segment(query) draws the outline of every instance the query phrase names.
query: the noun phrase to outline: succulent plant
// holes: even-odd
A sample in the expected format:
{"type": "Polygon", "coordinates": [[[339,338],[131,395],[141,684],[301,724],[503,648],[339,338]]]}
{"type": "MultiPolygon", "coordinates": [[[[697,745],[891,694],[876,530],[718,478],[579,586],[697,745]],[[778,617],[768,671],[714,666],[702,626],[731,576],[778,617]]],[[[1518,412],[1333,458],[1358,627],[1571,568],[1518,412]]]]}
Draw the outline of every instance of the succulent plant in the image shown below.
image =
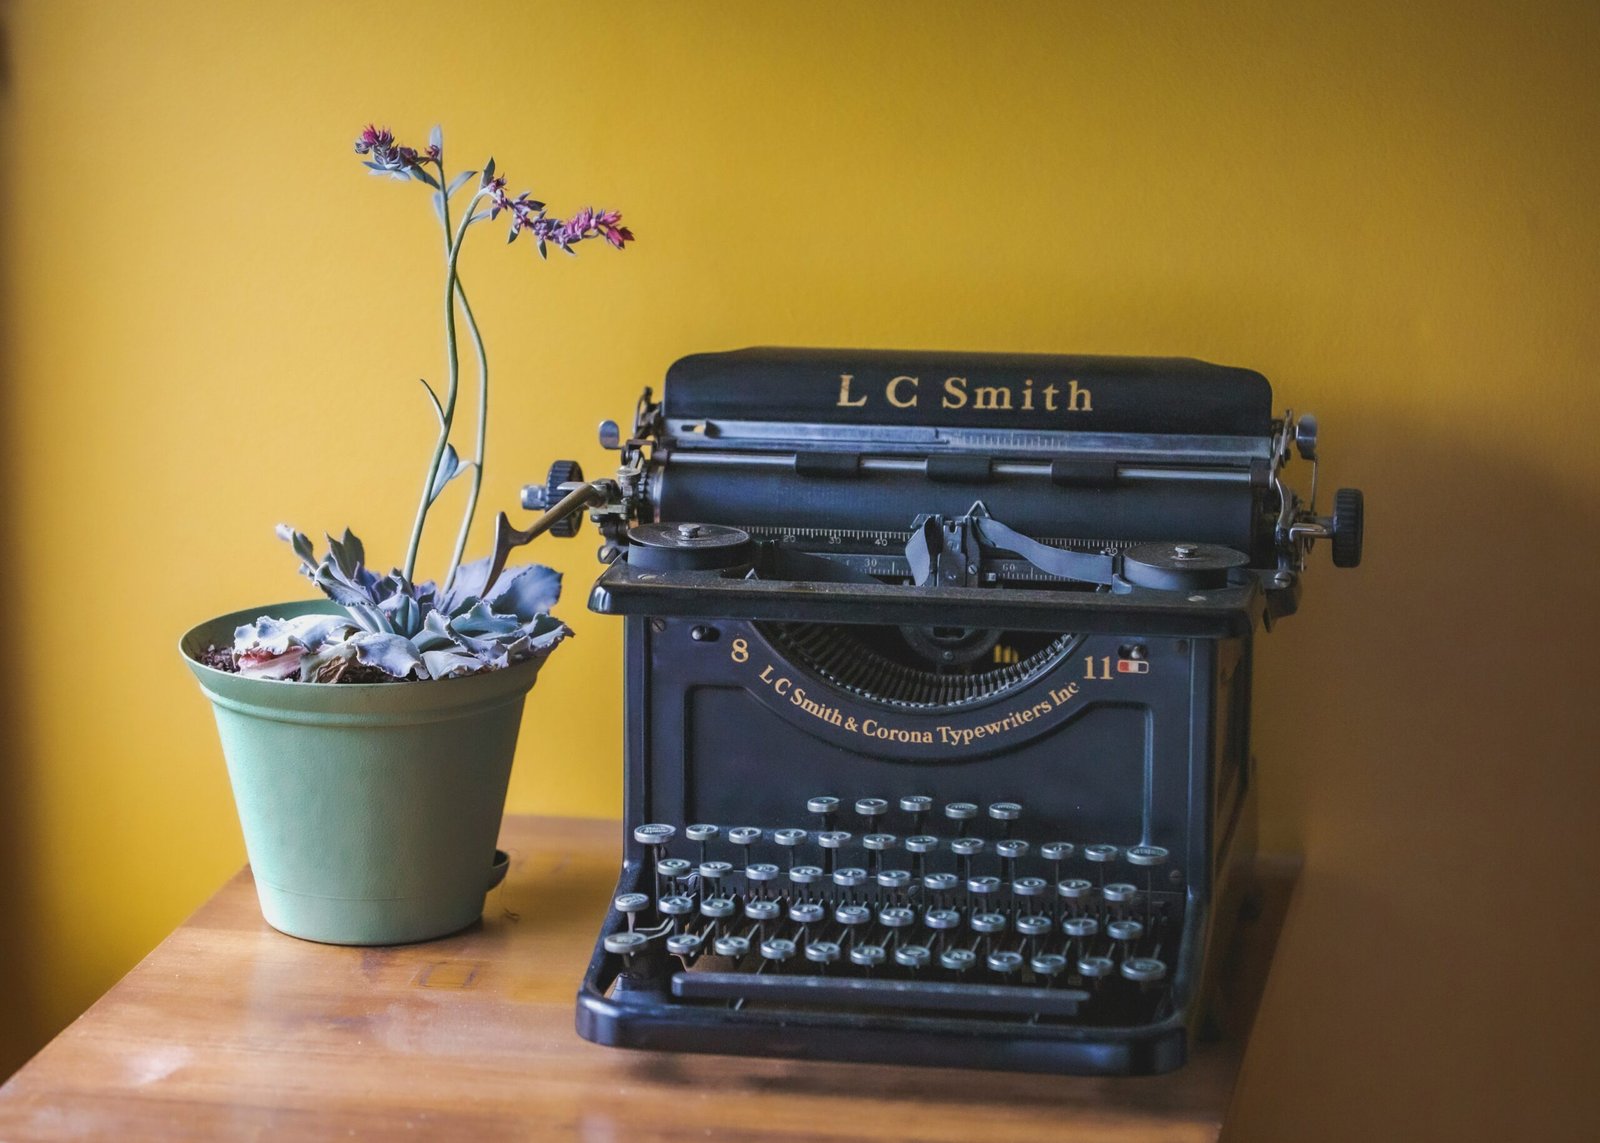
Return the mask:
{"type": "Polygon", "coordinates": [[[371,173],[428,186],[444,239],[445,275],[443,295],[447,381],[442,394],[422,380],[437,427],[403,566],[381,576],[367,566],[363,543],[347,528],[319,559],[308,536],[284,524],[276,529],[300,557],[302,573],[346,612],[344,616],[315,615],[289,619],[261,618],[236,630],[233,661],[240,674],[261,678],[333,683],[358,678],[433,679],[478,673],[545,656],[572,631],[548,613],[560,595],[560,574],[536,564],[507,569],[487,584],[493,557],[462,563],[482,483],[489,377],[487,352],[457,269],[462,246],[471,229],[504,213],[510,216],[509,243],[526,231],[542,259],[551,245],[570,255],[578,245],[595,238],[620,251],[635,238],[616,210],[584,208],[568,219],[554,217],[527,191],[511,197],[493,159],[451,178],[446,171],[442,133],[434,127],[426,150],[402,146],[388,129],[369,124],[356,139],[355,150],[371,173]],[[467,476],[466,505],[443,586],[413,580],[422,533],[430,508],[457,476],[467,476]],[[461,377],[457,313],[466,325],[479,369],[475,455],[464,461],[451,441],[461,377]],[[468,185],[473,187],[457,222],[452,219],[451,198],[468,185]]]}

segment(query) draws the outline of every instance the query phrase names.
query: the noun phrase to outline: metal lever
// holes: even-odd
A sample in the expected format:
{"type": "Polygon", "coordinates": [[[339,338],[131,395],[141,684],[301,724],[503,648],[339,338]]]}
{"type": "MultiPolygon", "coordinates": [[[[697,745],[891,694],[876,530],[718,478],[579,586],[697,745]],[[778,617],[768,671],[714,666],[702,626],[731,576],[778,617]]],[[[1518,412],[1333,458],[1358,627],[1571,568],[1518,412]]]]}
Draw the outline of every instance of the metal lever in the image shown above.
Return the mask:
{"type": "Polygon", "coordinates": [[[560,485],[560,489],[564,494],[560,500],[546,511],[525,530],[520,531],[514,528],[505,512],[499,513],[495,526],[494,559],[485,582],[485,591],[494,584],[504,569],[512,549],[526,544],[548,531],[559,522],[591,505],[607,502],[616,490],[616,484],[608,479],[590,482],[560,485]]]}

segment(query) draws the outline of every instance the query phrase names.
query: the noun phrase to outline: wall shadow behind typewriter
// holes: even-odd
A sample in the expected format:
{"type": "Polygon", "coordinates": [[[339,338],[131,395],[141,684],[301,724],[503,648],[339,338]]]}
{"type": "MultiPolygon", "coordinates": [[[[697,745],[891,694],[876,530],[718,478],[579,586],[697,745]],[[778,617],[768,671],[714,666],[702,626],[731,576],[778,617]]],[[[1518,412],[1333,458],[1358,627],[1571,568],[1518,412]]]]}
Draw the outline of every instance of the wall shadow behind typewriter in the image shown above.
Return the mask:
{"type": "Polygon", "coordinates": [[[1325,415],[1340,463],[1335,475],[1365,486],[1370,504],[1366,561],[1355,575],[1318,574],[1314,599],[1287,625],[1258,643],[1254,740],[1260,760],[1263,839],[1267,849],[1304,845],[1308,863],[1279,949],[1235,1104],[1239,1138],[1267,1137],[1275,1123],[1338,1124],[1343,1137],[1380,1136],[1404,1122],[1431,1138],[1571,1137],[1591,1055],[1592,1009],[1600,994],[1583,950],[1600,934],[1586,903],[1600,847],[1595,840],[1597,734],[1587,712],[1595,693],[1590,653],[1600,629],[1589,580],[1600,550],[1572,526],[1600,514],[1600,491],[1486,452],[1425,425],[1372,416],[1348,427],[1325,415]],[[1573,1093],[1568,1106],[1534,1097],[1536,1091],[1573,1093]]]}

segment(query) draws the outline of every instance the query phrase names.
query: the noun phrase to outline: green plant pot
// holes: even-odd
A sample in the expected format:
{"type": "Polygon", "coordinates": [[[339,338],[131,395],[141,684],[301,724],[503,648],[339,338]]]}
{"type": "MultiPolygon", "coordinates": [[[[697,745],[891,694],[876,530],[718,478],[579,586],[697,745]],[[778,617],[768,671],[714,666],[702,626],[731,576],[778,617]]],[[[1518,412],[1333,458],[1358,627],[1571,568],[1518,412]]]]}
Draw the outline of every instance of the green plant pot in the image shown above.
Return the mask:
{"type": "Polygon", "coordinates": [[[524,700],[543,661],[539,658],[486,674],[450,679],[379,684],[314,684],[245,678],[205,666],[196,659],[209,646],[231,646],[235,628],[264,615],[286,618],[309,613],[339,613],[335,604],[319,600],[267,606],[229,614],[194,627],[179,643],[183,658],[211,700],[263,915],[274,928],[303,939],[345,945],[397,944],[434,938],[460,930],[480,917],[486,892],[504,876],[505,862],[496,845],[524,700]]]}

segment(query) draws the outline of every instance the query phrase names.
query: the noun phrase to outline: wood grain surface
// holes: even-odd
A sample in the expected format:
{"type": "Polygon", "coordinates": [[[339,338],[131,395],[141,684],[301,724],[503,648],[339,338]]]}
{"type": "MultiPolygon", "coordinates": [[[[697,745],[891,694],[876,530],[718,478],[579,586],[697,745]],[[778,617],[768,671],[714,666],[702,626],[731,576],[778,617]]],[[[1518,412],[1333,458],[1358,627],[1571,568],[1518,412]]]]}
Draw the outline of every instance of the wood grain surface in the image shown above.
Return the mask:
{"type": "Polygon", "coordinates": [[[586,1044],[573,1031],[574,997],[617,873],[620,827],[614,822],[512,817],[506,820],[501,845],[513,855],[510,875],[488,901],[482,923],[450,938],[405,947],[357,949],[313,944],[278,934],[260,918],[248,869],[235,877],[118,984],[0,1089],[0,1140],[87,1139],[576,1139],[591,1143],[692,1139],[769,1140],[1213,1140],[1219,1131],[1298,867],[1285,859],[1258,862],[1263,908],[1240,932],[1230,962],[1236,1033],[1228,1040],[1204,1044],[1186,1067],[1162,1078],[1098,1079],[631,1052],[586,1044]]]}

